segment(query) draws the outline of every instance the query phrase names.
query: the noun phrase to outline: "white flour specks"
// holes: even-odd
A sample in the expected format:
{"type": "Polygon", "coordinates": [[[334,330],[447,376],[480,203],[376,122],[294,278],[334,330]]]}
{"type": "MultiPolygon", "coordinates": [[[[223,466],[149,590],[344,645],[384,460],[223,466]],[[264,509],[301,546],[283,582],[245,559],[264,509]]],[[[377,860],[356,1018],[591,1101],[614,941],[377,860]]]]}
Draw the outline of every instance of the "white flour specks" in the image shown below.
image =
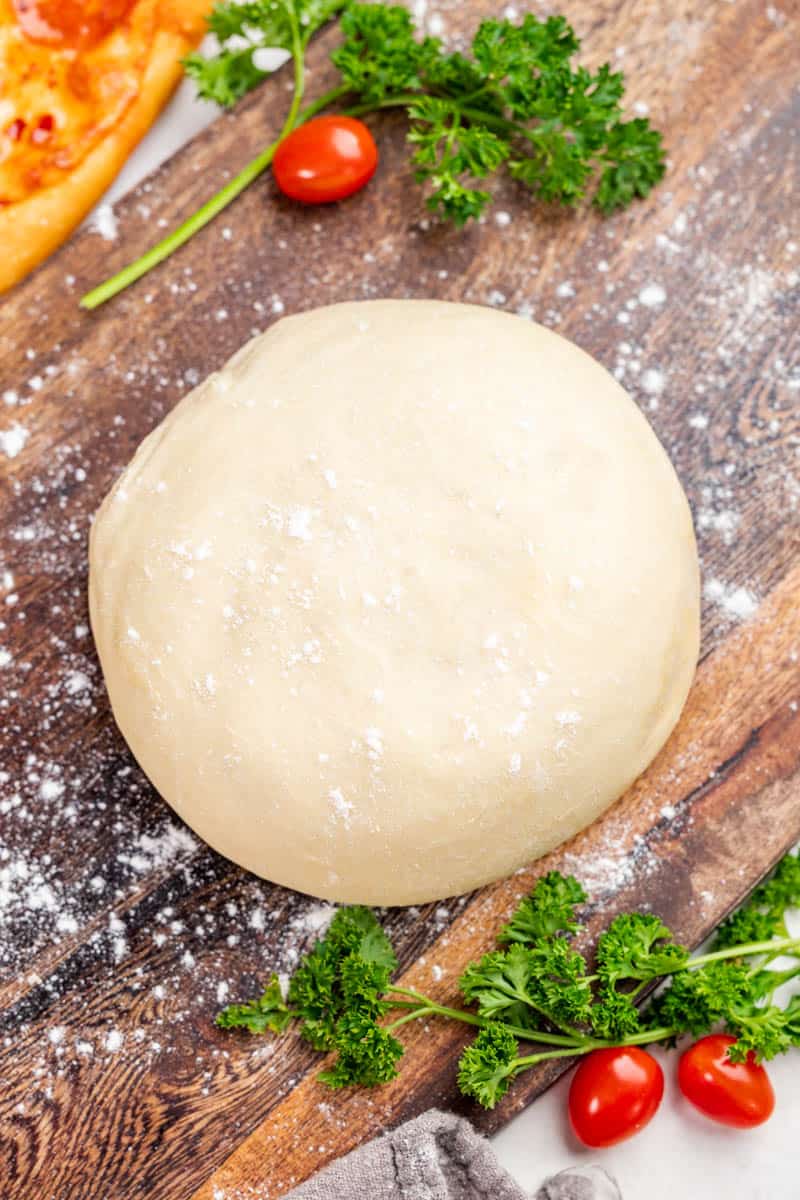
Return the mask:
{"type": "Polygon", "coordinates": [[[563,727],[574,727],[582,721],[582,716],[577,710],[565,710],[555,714],[555,719],[558,724],[563,727]]]}
{"type": "Polygon", "coordinates": [[[15,458],[24,448],[29,436],[29,431],[18,422],[14,422],[8,429],[0,432],[0,452],[9,458],[15,458]]]}
{"type": "Polygon", "coordinates": [[[464,727],[463,739],[465,743],[473,742],[480,743],[480,736],[478,727],[474,720],[466,717],[462,719],[464,727]]]}
{"type": "Polygon", "coordinates": [[[718,606],[727,617],[736,620],[747,620],[756,614],[759,605],[758,600],[752,591],[743,586],[730,585],[717,578],[712,578],[706,581],[703,591],[705,598],[718,606]]]}
{"type": "Polygon", "coordinates": [[[337,787],[329,789],[328,798],[334,819],[340,821],[345,828],[349,828],[351,816],[353,809],[353,803],[346,799],[341,789],[337,787]]]}
{"type": "Polygon", "coordinates": [[[725,509],[718,511],[709,507],[705,507],[698,511],[696,519],[697,529],[702,532],[710,531],[720,535],[727,546],[733,544],[737,530],[741,522],[739,513],[731,509],[725,509]]]}
{"type": "Polygon", "coordinates": [[[380,760],[383,756],[384,751],[383,736],[380,730],[374,727],[370,727],[365,731],[364,738],[364,742],[367,749],[367,756],[374,762],[380,760]]]}
{"type": "Polygon", "coordinates": [[[520,710],[512,722],[506,727],[505,732],[513,738],[519,737],[523,731],[527,723],[529,715],[526,710],[520,710]]]}
{"type": "Polygon", "coordinates": [[[325,902],[313,903],[301,912],[290,924],[294,932],[304,937],[314,936],[322,937],[330,924],[336,912],[336,906],[325,902]]]}
{"type": "Polygon", "coordinates": [[[118,1053],[124,1044],[124,1036],[122,1032],[117,1029],[112,1029],[107,1034],[103,1043],[105,1051],[111,1054],[118,1053]]]}
{"type": "Polygon", "coordinates": [[[90,216],[89,221],[89,228],[100,235],[105,241],[115,241],[118,233],[118,225],[115,213],[111,203],[100,203],[90,216]]]}
{"type": "Polygon", "coordinates": [[[117,857],[119,862],[129,865],[138,873],[145,873],[155,869],[162,869],[180,860],[191,859],[198,851],[201,845],[186,828],[167,821],[158,834],[154,836],[143,833],[134,839],[131,849],[120,852],[117,857]]]}
{"type": "Polygon", "coordinates": [[[200,679],[195,680],[193,685],[196,693],[205,700],[214,700],[217,692],[217,682],[213,672],[208,672],[200,679]]]}
{"type": "Polygon", "coordinates": [[[47,800],[54,800],[60,798],[63,794],[65,790],[64,784],[60,780],[52,779],[44,779],[39,786],[39,793],[42,799],[47,800]]]}
{"type": "Polygon", "coordinates": [[[290,513],[286,528],[287,536],[305,542],[311,541],[313,536],[310,527],[313,516],[312,510],[308,508],[296,508],[290,513]]]}
{"type": "Polygon", "coordinates": [[[665,289],[659,283],[650,283],[639,291],[638,299],[640,303],[648,308],[654,308],[659,307],[665,303],[667,296],[665,289]]]}
{"type": "Polygon", "coordinates": [[[641,385],[644,391],[652,396],[658,396],[663,392],[665,385],[665,378],[664,374],[661,370],[654,368],[649,368],[642,373],[641,378],[641,385]]]}

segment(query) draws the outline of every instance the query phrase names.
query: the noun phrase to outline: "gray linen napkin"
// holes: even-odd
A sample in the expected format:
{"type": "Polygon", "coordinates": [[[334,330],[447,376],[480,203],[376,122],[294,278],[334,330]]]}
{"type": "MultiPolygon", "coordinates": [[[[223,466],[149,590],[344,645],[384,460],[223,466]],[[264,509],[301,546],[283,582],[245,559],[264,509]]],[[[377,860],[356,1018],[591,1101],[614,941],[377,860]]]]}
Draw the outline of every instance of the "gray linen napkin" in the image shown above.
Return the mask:
{"type": "MultiPolygon", "coordinates": [[[[431,1110],[359,1148],[329,1166],[286,1196],[283,1200],[528,1200],[527,1195],[499,1164],[489,1143],[462,1118],[435,1110],[431,1110]]],[[[598,1167],[564,1171],[544,1182],[535,1200],[622,1200],[614,1180],[598,1167]]]]}

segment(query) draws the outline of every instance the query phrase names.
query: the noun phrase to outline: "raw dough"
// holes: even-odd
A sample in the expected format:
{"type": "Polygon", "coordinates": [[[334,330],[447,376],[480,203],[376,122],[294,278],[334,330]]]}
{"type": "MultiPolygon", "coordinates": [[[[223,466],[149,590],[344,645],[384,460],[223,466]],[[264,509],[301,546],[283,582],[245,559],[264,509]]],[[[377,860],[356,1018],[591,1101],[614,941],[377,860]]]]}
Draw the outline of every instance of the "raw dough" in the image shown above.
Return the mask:
{"type": "Polygon", "coordinates": [[[643,416],[610,374],[572,344],[530,321],[483,308],[422,301],[379,301],[332,306],[280,321],[184,399],[143,444],[100,510],[91,535],[91,620],[116,719],[144,771],[181,817],[217,850],[263,877],[329,899],[380,904],[416,903],[465,891],[509,873],[583,828],[623,792],[663,745],[684,704],[698,652],[698,564],[689,508],[674,471],[643,416]]]}

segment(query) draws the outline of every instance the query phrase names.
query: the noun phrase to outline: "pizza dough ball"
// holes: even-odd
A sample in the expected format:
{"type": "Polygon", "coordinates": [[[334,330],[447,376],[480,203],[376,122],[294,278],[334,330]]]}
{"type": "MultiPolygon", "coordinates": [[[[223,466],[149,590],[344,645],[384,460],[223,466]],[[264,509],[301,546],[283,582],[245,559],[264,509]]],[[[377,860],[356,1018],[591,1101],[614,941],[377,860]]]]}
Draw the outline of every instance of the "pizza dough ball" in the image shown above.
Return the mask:
{"type": "Polygon", "coordinates": [[[169,805],[218,851],[265,878],[329,899],[380,904],[417,903],[468,890],[511,872],[588,825],[648,766],[674,726],[688,692],[699,647],[698,563],[689,508],[674,471],[643,416],[607,371],[565,339],[528,321],[484,308],[418,300],[339,304],[282,320],[186,397],[142,445],[100,510],[91,535],[91,620],[116,720],[140,763],[169,805]]]}

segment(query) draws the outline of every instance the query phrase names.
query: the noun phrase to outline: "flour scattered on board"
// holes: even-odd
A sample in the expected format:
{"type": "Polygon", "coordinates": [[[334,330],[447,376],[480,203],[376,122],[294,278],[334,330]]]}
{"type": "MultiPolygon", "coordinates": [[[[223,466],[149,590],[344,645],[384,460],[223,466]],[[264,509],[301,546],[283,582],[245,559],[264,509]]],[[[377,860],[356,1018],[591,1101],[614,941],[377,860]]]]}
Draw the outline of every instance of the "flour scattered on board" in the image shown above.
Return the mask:
{"type": "Polygon", "coordinates": [[[705,598],[719,607],[726,616],[735,620],[745,620],[754,616],[759,606],[758,600],[751,590],[743,586],[728,584],[717,578],[711,578],[705,582],[703,593],[705,598]]]}
{"type": "Polygon", "coordinates": [[[665,303],[667,296],[665,289],[659,283],[648,283],[639,293],[638,298],[640,303],[648,308],[654,308],[659,307],[665,303]]]}
{"type": "Polygon", "coordinates": [[[105,202],[98,205],[88,219],[89,227],[107,241],[115,241],[118,233],[118,223],[113,207],[110,203],[105,202]]]}
{"type": "Polygon", "coordinates": [[[0,432],[0,453],[11,459],[15,458],[24,448],[29,436],[29,430],[15,421],[10,427],[0,432]]]}

